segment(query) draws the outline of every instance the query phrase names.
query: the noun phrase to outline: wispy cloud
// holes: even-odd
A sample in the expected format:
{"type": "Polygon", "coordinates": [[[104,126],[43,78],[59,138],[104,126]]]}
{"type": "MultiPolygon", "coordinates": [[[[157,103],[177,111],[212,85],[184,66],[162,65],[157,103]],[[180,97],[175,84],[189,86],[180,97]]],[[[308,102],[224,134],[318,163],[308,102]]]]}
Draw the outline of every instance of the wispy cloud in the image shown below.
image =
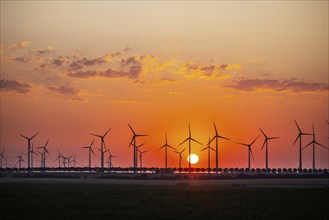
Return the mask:
{"type": "Polygon", "coordinates": [[[16,80],[11,80],[1,79],[0,82],[0,87],[1,91],[8,92],[12,91],[13,92],[23,93],[27,93],[31,91],[33,87],[32,86],[32,85],[26,83],[22,83],[16,80]]]}
{"type": "Polygon", "coordinates": [[[26,47],[30,45],[31,43],[32,45],[32,42],[27,40],[23,41],[22,41],[16,44],[10,46],[10,49],[21,49],[26,47]]]}
{"type": "Polygon", "coordinates": [[[319,92],[328,91],[329,87],[327,83],[312,82],[301,80],[295,79],[297,78],[292,78],[288,80],[269,79],[247,78],[240,78],[233,80],[232,84],[226,85],[226,87],[234,88],[235,89],[245,91],[269,90],[278,92],[283,91],[290,91],[295,93],[302,92],[319,92]]]}
{"type": "Polygon", "coordinates": [[[79,89],[74,86],[67,84],[69,85],[54,86],[49,86],[48,89],[52,91],[56,92],[60,94],[70,96],[72,100],[77,101],[84,101],[86,100],[82,98],[83,91],[79,89]]]}
{"type": "Polygon", "coordinates": [[[54,47],[48,46],[50,47],[48,47],[44,49],[40,49],[32,51],[31,52],[36,55],[41,56],[39,55],[44,55],[44,54],[52,52],[56,50],[54,47]]]}
{"type": "Polygon", "coordinates": [[[25,63],[30,61],[32,59],[25,57],[22,56],[18,57],[12,57],[8,59],[11,61],[16,62],[20,62],[25,63]]]}
{"type": "Polygon", "coordinates": [[[85,71],[69,72],[67,75],[71,77],[82,78],[89,78],[94,77],[99,75],[97,74],[99,74],[97,70],[85,70],[85,71]]]}

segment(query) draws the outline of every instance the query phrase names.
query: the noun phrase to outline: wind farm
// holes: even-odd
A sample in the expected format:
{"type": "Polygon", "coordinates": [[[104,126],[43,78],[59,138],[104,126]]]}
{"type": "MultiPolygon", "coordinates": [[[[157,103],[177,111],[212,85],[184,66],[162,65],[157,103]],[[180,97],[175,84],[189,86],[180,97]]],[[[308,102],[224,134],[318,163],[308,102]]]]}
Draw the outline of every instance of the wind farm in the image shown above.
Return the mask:
{"type": "MultiPolygon", "coordinates": [[[[202,174],[206,171],[210,174],[216,175],[233,174],[236,176],[240,174],[244,174],[253,176],[264,173],[271,174],[272,176],[285,174],[296,174],[301,175],[306,173],[311,174],[328,174],[328,167],[323,167],[316,170],[315,146],[321,146],[319,150],[323,153],[328,152],[329,148],[316,141],[315,134],[314,124],[312,124],[313,134],[303,133],[295,120],[294,122],[298,129],[299,133],[292,146],[299,140],[300,148],[298,152],[299,160],[299,166],[294,166],[286,168],[272,167],[269,166],[269,141],[280,137],[269,137],[261,128],[259,134],[248,144],[229,139],[219,135],[215,123],[213,122],[215,133],[214,138],[208,138],[208,142],[206,146],[199,151],[200,153],[207,150],[207,154],[204,158],[208,166],[204,167],[197,166],[199,158],[197,151],[193,150],[191,145],[193,141],[203,147],[202,143],[194,139],[191,131],[190,124],[188,124],[189,131],[189,135],[182,143],[176,143],[178,147],[175,148],[168,144],[167,134],[165,132],[165,143],[159,148],[154,151],[158,155],[160,150],[164,149],[164,167],[158,166],[150,164],[147,168],[143,163],[143,154],[152,151],[150,150],[141,149],[145,143],[137,145],[137,137],[144,137],[150,135],[141,134],[137,134],[128,123],[128,127],[133,135],[126,150],[127,153],[132,146],[133,152],[133,159],[131,162],[133,166],[124,167],[118,166],[113,166],[112,158],[116,158],[119,164],[121,156],[114,155],[115,149],[110,150],[105,143],[105,138],[111,128],[106,131],[104,135],[100,135],[92,134],[92,135],[100,138],[100,148],[98,148],[100,155],[100,166],[92,166],[92,156],[97,156],[92,148],[95,140],[93,139],[89,145],[85,147],[76,148],[76,152],[72,152],[70,156],[66,156],[57,149],[57,155],[55,149],[48,149],[49,138],[42,147],[38,147],[42,151],[38,151],[40,156],[40,167],[33,165],[33,154],[37,155],[33,149],[33,143],[30,149],[30,154],[26,154],[27,158],[31,158],[31,163],[24,164],[24,155],[20,154],[12,157],[18,159],[14,166],[8,164],[4,165],[3,161],[8,160],[8,156],[5,158],[5,147],[1,153],[1,172],[6,173],[27,173],[40,171],[52,173],[61,172],[70,172],[75,171],[78,173],[98,172],[103,173],[141,173],[146,170],[148,174],[153,174],[165,173],[169,174],[184,173],[198,173],[202,174]],[[218,139],[224,139],[232,144],[237,144],[247,147],[247,166],[243,167],[218,167],[218,139]],[[306,150],[309,146],[313,146],[312,151],[312,167],[308,169],[302,167],[301,150],[306,150]],[[251,163],[251,159],[255,162],[253,150],[261,151],[265,148],[265,166],[252,168],[251,163]],[[77,162],[77,159],[81,161],[85,161],[84,159],[76,157],[77,153],[88,149],[88,162],[83,164],[77,162]],[[178,163],[173,163],[179,166],[168,166],[168,158],[174,159],[174,154],[178,154],[179,158],[178,163]],[[302,146],[301,136],[312,136],[312,140],[306,145],[302,146]],[[259,145],[257,150],[257,140],[261,135],[264,136],[263,144],[259,145]],[[183,155],[186,148],[181,149],[181,145],[187,142],[188,150],[187,154],[183,155]],[[215,152],[215,164],[211,163],[211,151],[215,152]],[[53,165],[58,161],[58,166],[48,166],[46,161],[52,162],[53,165]],[[198,157],[195,162],[189,158],[192,154],[198,157]],[[104,156],[108,152],[109,156],[104,160],[104,156]],[[107,167],[103,166],[105,161],[109,165],[107,167]],[[182,161],[185,166],[182,166],[182,161]],[[183,162],[186,161],[188,165],[183,162]]],[[[29,141],[37,135],[34,135],[29,141]]]]}
{"type": "Polygon", "coordinates": [[[329,202],[329,113],[328,1],[72,1],[12,1],[0,0],[0,208],[0,219],[101,219],[327,219],[329,202]]]}

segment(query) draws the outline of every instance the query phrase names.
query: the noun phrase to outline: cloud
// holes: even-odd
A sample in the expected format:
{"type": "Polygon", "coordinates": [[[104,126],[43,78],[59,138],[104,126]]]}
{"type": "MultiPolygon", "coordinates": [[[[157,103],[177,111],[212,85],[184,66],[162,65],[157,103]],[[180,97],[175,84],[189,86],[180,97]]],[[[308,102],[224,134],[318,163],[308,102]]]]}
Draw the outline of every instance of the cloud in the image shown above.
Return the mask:
{"type": "Polygon", "coordinates": [[[53,59],[52,63],[51,64],[51,65],[56,67],[61,66],[63,66],[69,63],[69,61],[61,57],[59,58],[53,59]]]}
{"type": "Polygon", "coordinates": [[[16,62],[20,62],[25,63],[30,61],[31,59],[30,58],[22,57],[13,57],[8,59],[11,61],[16,62]]]}
{"type": "Polygon", "coordinates": [[[241,69],[241,65],[237,64],[228,64],[214,65],[216,64],[210,65],[206,65],[198,64],[190,62],[187,62],[179,69],[178,74],[182,75],[186,78],[220,78],[228,76],[225,72],[226,71],[238,70],[241,69]]]}
{"type": "Polygon", "coordinates": [[[70,72],[67,75],[71,77],[82,78],[89,78],[94,77],[98,75],[98,71],[96,70],[88,70],[84,71],[70,72]]]}
{"type": "Polygon", "coordinates": [[[76,61],[71,62],[68,68],[70,70],[79,70],[83,68],[85,67],[83,66],[90,66],[101,65],[107,62],[111,62],[113,59],[115,57],[122,53],[119,52],[115,52],[104,55],[103,57],[99,57],[94,59],[83,58],[75,60],[76,61]]]}
{"type": "Polygon", "coordinates": [[[100,77],[101,76],[109,78],[126,78],[135,79],[139,78],[139,75],[140,71],[139,67],[135,66],[131,67],[129,72],[125,71],[111,69],[107,69],[106,71],[100,73],[100,77]]]}
{"type": "Polygon", "coordinates": [[[310,82],[293,78],[286,80],[269,79],[247,78],[239,78],[234,80],[232,84],[225,86],[239,90],[245,91],[268,90],[272,90],[277,92],[284,91],[289,91],[297,93],[300,92],[321,92],[329,90],[329,86],[325,83],[314,82],[310,82]]]}
{"type": "Polygon", "coordinates": [[[18,43],[11,46],[10,49],[21,49],[26,47],[30,45],[31,44],[33,43],[30,41],[25,40],[27,41],[22,41],[18,43]]]}
{"type": "Polygon", "coordinates": [[[59,93],[59,94],[71,96],[71,100],[78,101],[85,101],[81,96],[83,92],[83,91],[78,89],[74,86],[67,84],[69,85],[64,85],[56,87],[57,86],[49,86],[48,89],[55,92],[59,93]]]}
{"type": "Polygon", "coordinates": [[[12,91],[20,93],[27,93],[31,91],[33,87],[29,84],[23,83],[20,82],[15,80],[11,80],[1,79],[0,82],[0,90],[3,91],[12,91]]]}
{"type": "Polygon", "coordinates": [[[46,49],[41,49],[32,51],[32,53],[39,56],[44,54],[52,52],[56,50],[55,48],[50,46],[51,47],[44,48],[46,49]]]}

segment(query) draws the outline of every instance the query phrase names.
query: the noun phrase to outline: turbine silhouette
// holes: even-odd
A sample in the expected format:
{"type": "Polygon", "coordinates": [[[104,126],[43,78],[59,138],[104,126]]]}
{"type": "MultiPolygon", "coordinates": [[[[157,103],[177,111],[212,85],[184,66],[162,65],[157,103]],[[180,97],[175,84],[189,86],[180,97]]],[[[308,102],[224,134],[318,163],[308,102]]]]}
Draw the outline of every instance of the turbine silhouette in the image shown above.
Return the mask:
{"type": "Polygon", "coordinates": [[[268,137],[262,129],[260,129],[260,130],[264,136],[265,138],[264,142],[261,149],[263,149],[266,144],[266,170],[268,170],[268,141],[270,140],[280,138],[278,137],[268,137]]]}
{"type": "Polygon", "coordinates": [[[293,144],[294,146],[298,140],[299,138],[299,169],[302,169],[302,136],[305,135],[313,135],[308,133],[303,133],[300,128],[297,122],[296,121],[295,119],[295,123],[299,132],[297,137],[293,144]]]}
{"type": "Polygon", "coordinates": [[[38,135],[39,132],[37,133],[31,137],[30,138],[25,136],[21,134],[18,134],[21,136],[26,139],[27,139],[28,143],[28,152],[27,150],[28,158],[28,170],[30,170],[30,160],[31,146],[31,140],[38,135]]]}
{"type": "Polygon", "coordinates": [[[168,145],[167,141],[167,137],[165,132],[165,144],[161,147],[158,149],[158,151],[162,149],[163,147],[165,150],[165,169],[167,169],[167,149],[168,147],[174,150],[176,150],[176,149],[169,145],[168,145]]]}
{"type": "Polygon", "coordinates": [[[186,149],[185,147],[183,150],[179,152],[177,151],[172,151],[175,153],[179,154],[179,169],[183,168],[181,167],[181,163],[183,159],[182,158],[182,154],[186,149]]]}
{"type": "Polygon", "coordinates": [[[106,148],[104,139],[105,137],[111,129],[112,128],[109,128],[104,135],[92,134],[93,133],[89,134],[96,137],[99,137],[101,141],[101,148],[99,149],[101,153],[101,168],[104,168],[104,153],[106,152],[106,148]]]}
{"type": "Polygon", "coordinates": [[[211,142],[214,140],[216,140],[216,174],[218,171],[218,139],[221,139],[230,140],[230,139],[219,135],[217,130],[215,122],[213,122],[214,127],[215,131],[215,136],[211,139],[210,143],[211,142]]]}
{"type": "Polygon", "coordinates": [[[88,149],[89,155],[89,166],[87,167],[91,168],[91,154],[92,152],[94,156],[95,155],[94,150],[93,152],[92,146],[94,142],[94,138],[93,140],[89,146],[83,147],[81,148],[88,149]]]}
{"type": "Polygon", "coordinates": [[[328,150],[329,150],[328,148],[316,141],[315,134],[314,124],[312,124],[313,131],[312,136],[313,136],[313,140],[308,144],[304,147],[301,149],[303,150],[312,144],[313,158],[313,171],[315,168],[315,146],[317,145],[322,147],[328,150]]]}
{"type": "Polygon", "coordinates": [[[128,125],[133,134],[133,136],[128,147],[133,146],[134,148],[133,154],[134,168],[134,173],[136,173],[138,164],[137,151],[136,138],[138,137],[147,136],[149,135],[141,134],[136,134],[132,127],[131,127],[129,123],[128,125]]]}
{"type": "Polygon", "coordinates": [[[210,168],[210,150],[215,151],[213,152],[217,152],[212,148],[211,148],[210,144],[211,142],[210,137],[208,142],[207,147],[203,148],[201,151],[201,152],[207,149],[208,149],[208,172],[209,174],[211,169],[210,168]]]}
{"type": "Polygon", "coordinates": [[[249,171],[251,167],[250,163],[251,165],[250,160],[250,155],[251,155],[254,162],[254,158],[253,153],[251,148],[252,146],[259,137],[261,135],[259,135],[249,144],[242,143],[236,142],[234,142],[240,145],[247,146],[248,148],[248,167],[249,171]]]}

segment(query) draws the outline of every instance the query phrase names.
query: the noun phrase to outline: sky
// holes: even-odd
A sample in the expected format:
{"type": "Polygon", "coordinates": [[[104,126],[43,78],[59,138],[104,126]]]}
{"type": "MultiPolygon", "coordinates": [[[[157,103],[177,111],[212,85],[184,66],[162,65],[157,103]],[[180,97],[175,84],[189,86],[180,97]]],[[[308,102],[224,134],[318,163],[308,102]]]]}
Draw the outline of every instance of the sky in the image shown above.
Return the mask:
{"type": "MultiPolygon", "coordinates": [[[[17,162],[16,156],[24,151],[24,160],[27,161],[27,141],[18,135],[32,136],[39,131],[33,142],[34,148],[42,147],[49,138],[47,165],[56,166],[57,149],[66,156],[76,154],[76,159],[83,167],[88,165],[88,151],[81,148],[89,145],[94,138],[90,133],[103,134],[112,127],[105,139],[106,145],[117,158],[113,158],[113,166],[132,167],[133,149],[128,147],[132,136],[128,122],[137,133],[150,135],[137,139],[138,144],[145,143],[142,150],[150,150],[143,157],[143,165],[150,167],[164,167],[164,150],[157,151],[165,142],[165,133],[168,138],[168,143],[179,151],[189,147],[185,144],[177,146],[188,137],[188,123],[191,125],[192,137],[204,145],[192,144],[192,152],[199,155],[200,161],[193,167],[207,167],[207,151],[201,151],[215,134],[213,123],[215,121],[219,134],[232,140],[219,140],[219,167],[247,167],[247,148],[234,142],[250,143],[260,134],[260,127],[269,136],[281,137],[269,142],[269,168],[298,167],[298,144],[293,145],[298,133],[294,120],[298,122],[303,132],[312,132],[312,122],[315,128],[316,140],[325,146],[329,146],[328,106],[328,1],[154,1],[1,1],[1,108],[0,148],[5,150],[5,156],[11,166],[17,162]]],[[[250,163],[252,167],[265,168],[265,150],[261,148],[265,137],[260,136],[253,146],[255,160],[250,163]]],[[[316,168],[329,168],[329,151],[322,147],[316,147],[316,168]]],[[[100,166],[100,140],[95,137],[94,148],[96,155],[92,157],[92,166],[100,166]]],[[[303,166],[309,169],[312,165],[312,150],[309,146],[303,152],[303,166]]],[[[179,155],[168,151],[168,167],[178,167],[179,155]]],[[[304,136],[303,147],[313,140],[310,136],[304,136]]],[[[186,149],[183,154],[183,167],[188,166],[186,149]]],[[[211,167],[215,166],[215,153],[211,153],[211,167]]],[[[40,157],[35,157],[34,165],[40,166],[40,157]]]]}

